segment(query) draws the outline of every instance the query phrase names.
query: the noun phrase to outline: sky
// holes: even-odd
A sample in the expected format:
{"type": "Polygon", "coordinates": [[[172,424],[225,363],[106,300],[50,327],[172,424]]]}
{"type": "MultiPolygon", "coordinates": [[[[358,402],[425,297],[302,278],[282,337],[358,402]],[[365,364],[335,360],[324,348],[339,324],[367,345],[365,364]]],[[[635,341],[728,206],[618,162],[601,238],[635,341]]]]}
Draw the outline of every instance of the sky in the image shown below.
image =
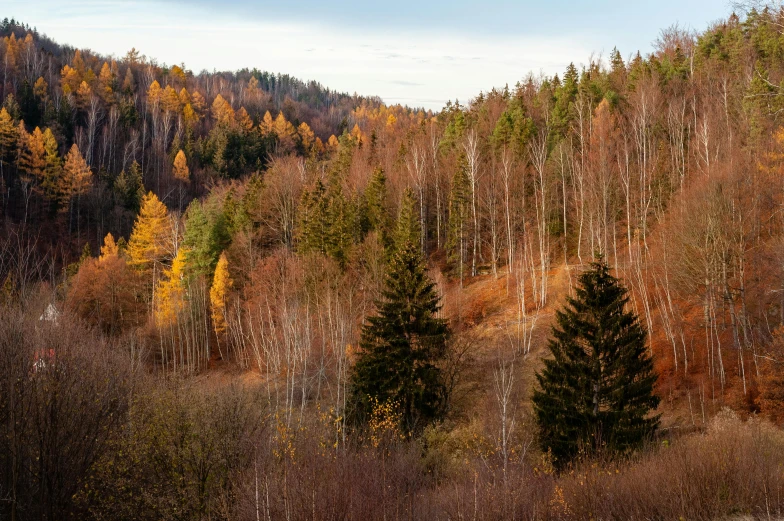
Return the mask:
{"type": "Polygon", "coordinates": [[[13,17],[32,26],[60,43],[120,57],[133,47],[162,64],[183,64],[194,72],[251,68],[289,74],[304,80],[315,80],[334,90],[380,97],[388,104],[398,103],[438,110],[449,100],[466,102],[480,92],[517,83],[530,72],[551,75],[562,72],[571,61],[580,66],[595,56],[606,56],[616,46],[625,58],[639,51],[650,52],[661,30],[674,24],[700,31],[732,12],[727,0],[659,0],[652,2],[605,0],[579,1],[555,0],[399,0],[391,1],[355,0],[223,0],[219,2],[203,0],[57,0],[3,0],[0,17],[13,17]]]}

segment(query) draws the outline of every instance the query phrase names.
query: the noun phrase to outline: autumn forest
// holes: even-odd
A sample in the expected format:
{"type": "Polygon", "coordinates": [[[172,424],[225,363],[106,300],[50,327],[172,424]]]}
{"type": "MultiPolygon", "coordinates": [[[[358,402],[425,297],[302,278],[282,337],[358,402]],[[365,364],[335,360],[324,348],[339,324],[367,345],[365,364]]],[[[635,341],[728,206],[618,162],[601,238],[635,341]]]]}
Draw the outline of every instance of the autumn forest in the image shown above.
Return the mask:
{"type": "Polygon", "coordinates": [[[0,31],[0,518],[15,520],[102,519],[320,519],[690,519],[779,518],[784,511],[784,8],[738,4],[734,13],[700,33],[675,26],[662,30],[652,52],[580,57],[554,77],[520,71],[518,82],[432,112],[332,90],[316,82],[253,69],[210,73],[162,63],[133,49],[123,56],[107,56],[57,43],[24,22],[4,19],[0,31]]]}

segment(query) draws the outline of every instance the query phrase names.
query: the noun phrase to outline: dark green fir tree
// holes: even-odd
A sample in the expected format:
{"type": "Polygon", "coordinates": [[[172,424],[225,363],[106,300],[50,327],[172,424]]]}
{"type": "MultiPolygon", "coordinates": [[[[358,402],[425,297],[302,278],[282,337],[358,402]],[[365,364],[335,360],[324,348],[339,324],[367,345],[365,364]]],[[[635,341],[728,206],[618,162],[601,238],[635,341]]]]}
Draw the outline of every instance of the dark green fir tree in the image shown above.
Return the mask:
{"type": "Polygon", "coordinates": [[[610,274],[608,265],[601,259],[580,276],[575,298],[569,298],[566,307],[556,313],[556,321],[549,344],[552,357],[544,361],[544,369],[536,375],[539,386],[534,392],[532,401],[543,451],[551,451],[557,466],[562,467],[579,455],[603,451],[625,453],[637,447],[658,428],[659,417],[651,414],[658,406],[659,398],[653,393],[656,376],[646,344],[646,332],[635,314],[627,309],[628,293],[619,280],[610,274]]]}
{"type": "Polygon", "coordinates": [[[375,404],[392,404],[401,417],[401,427],[405,433],[414,433],[443,416],[448,402],[448,392],[441,366],[447,354],[450,330],[446,321],[438,316],[441,305],[435,286],[428,276],[420,245],[420,232],[414,197],[409,189],[404,196],[395,236],[394,252],[389,263],[381,299],[376,303],[377,313],[369,318],[363,327],[358,358],[351,373],[352,413],[359,422],[368,418],[375,404]]]}

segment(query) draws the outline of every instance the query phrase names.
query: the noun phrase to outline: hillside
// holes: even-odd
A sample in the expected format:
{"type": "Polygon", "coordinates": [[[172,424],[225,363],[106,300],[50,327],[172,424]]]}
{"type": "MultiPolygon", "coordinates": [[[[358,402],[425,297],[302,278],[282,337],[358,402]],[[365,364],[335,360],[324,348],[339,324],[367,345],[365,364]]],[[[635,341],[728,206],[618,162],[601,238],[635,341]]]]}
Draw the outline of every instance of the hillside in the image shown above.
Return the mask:
{"type": "Polygon", "coordinates": [[[784,411],[784,181],[784,9],[769,7],[740,11],[698,33],[666,28],[651,54],[613,52],[550,77],[524,72],[515,86],[479,94],[466,105],[448,103],[439,113],[386,105],[379,99],[339,94],[314,82],[253,70],[194,74],[182,65],[165,66],[132,50],[123,57],[106,57],[60,44],[13,20],[0,24],[0,316],[0,489],[0,516],[27,518],[176,519],[375,519],[379,518],[474,519],[705,519],[782,514],[784,485],[780,470],[784,411]],[[601,257],[629,291],[629,307],[647,332],[646,346],[655,368],[661,427],[639,453],[582,455],[565,466],[542,448],[531,400],[557,311],[572,297],[580,275],[601,257]],[[355,370],[370,345],[363,333],[389,297],[390,273],[400,268],[400,252],[414,247],[440,297],[434,316],[448,326],[448,348],[436,365],[445,398],[435,420],[405,430],[393,403],[380,404],[359,420],[355,370]]]}

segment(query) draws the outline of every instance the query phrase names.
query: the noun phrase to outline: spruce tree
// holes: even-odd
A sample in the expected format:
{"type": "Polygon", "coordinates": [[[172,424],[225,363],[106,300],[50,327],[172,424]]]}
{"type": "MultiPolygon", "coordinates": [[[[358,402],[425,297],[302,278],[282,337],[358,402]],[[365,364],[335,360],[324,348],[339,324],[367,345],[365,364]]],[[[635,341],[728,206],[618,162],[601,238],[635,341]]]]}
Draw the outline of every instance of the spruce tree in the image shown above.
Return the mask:
{"type": "Polygon", "coordinates": [[[637,447],[658,428],[659,417],[649,415],[658,406],[659,398],[652,393],[656,379],[651,358],[645,346],[646,332],[633,312],[626,310],[629,295],[618,279],[612,276],[606,263],[600,259],[581,275],[575,298],[570,297],[564,309],[557,312],[549,347],[553,357],[544,361],[544,369],[536,375],[539,386],[534,392],[532,401],[543,450],[551,452],[558,466],[563,466],[579,454],[603,450],[624,453],[637,447]]]}
{"type": "Polygon", "coordinates": [[[381,300],[376,303],[377,314],[368,319],[362,330],[359,354],[351,375],[352,404],[354,417],[360,421],[372,413],[375,404],[392,405],[400,415],[403,431],[412,434],[442,416],[447,406],[447,389],[440,365],[446,356],[450,330],[446,321],[438,316],[441,305],[434,284],[428,277],[420,246],[420,233],[413,194],[409,190],[404,199],[396,235],[395,250],[389,265],[381,300]]]}
{"type": "Polygon", "coordinates": [[[453,272],[462,280],[465,272],[465,264],[469,238],[468,222],[469,218],[471,195],[471,187],[467,172],[468,166],[465,156],[461,154],[458,161],[458,167],[453,178],[450,196],[447,241],[446,247],[447,253],[447,259],[453,272]]]}

